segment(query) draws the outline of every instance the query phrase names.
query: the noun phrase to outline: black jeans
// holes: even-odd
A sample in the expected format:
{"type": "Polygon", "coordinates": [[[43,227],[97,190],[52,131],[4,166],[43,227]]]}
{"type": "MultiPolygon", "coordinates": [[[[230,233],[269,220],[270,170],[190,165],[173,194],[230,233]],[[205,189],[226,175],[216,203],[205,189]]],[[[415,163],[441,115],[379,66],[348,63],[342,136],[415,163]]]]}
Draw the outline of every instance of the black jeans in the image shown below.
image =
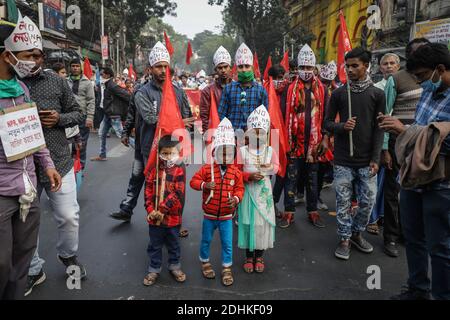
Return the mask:
{"type": "Polygon", "coordinates": [[[276,174],[276,178],[275,183],[273,189],[273,196],[274,202],[276,205],[279,201],[285,185],[285,178],[287,177],[281,177],[277,175],[276,174]]]}
{"type": "Polygon", "coordinates": [[[33,255],[36,249],[40,222],[40,217],[39,202],[38,198],[32,203],[25,223],[20,220],[20,210],[19,197],[6,197],[0,196],[0,296],[0,300],[12,300],[23,299],[27,283],[28,272],[33,255]]]}
{"type": "Polygon", "coordinates": [[[295,212],[295,196],[298,185],[298,177],[306,177],[301,180],[304,180],[306,191],[306,208],[308,213],[317,211],[318,190],[317,183],[318,178],[317,174],[318,170],[318,163],[306,163],[306,158],[289,158],[288,161],[287,174],[284,192],[284,199],[285,211],[290,212],[295,212]]]}
{"type": "MultiPolygon", "coordinates": [[[[82,144],[80,151],[80,158],[81,162],[82,170],[84,170],[86,162],[87,154],[87,147],[88,141],[90,134],[90,129],[86,126],[84,121],[83,124],[79,126],[80,133],[82,144]]],[[[75,155],[76,149],[75,150],[75,145],[73,145],[72,150],[72,155],[75,155]]]]}
{"type": "Polygon", "coordinates": [[[142,154],[140,150],[135,150],[134,160],[132,168],[132,173],[129,181],[126,198],[121,202],[120,206],[120,210],[132,216],[135,206],[136,207],[139,196],[145,181],[144,170],[144,160],[142,154]]]}
{"type": "Polygon", "coordinates": [[[331,171],[331,176],[333,173],[333,166],[328,162],[326,163],[319,163],[318,174],[318,199],[320,199],[320,195],[323,187],[324,182],[327,180],[327,175],[329,175],[331,171]]]}
{"type": "Polygon", "coordinates": [[[399,214],[399,197],[400,187],[397,181],[397,177],[399,173],[399,167],[395,153],[395,149],[396,137],[391,135],[389,141],[389,152],[393,158],[392,170],[385,169],[384,194],[384,242],[397,242],[401,234],[399,214]]]}
{"type": "Polygon", "coordinates": [[[103,108],[97,107],[95,108],[94,123],[94,128],[99,130],[101,122],[103,121],[104,113],[103,108]]]}
{"type": "Polygon", "coordinates": [[[180,226],[172,227],[169,228],[149,225],[149,235],[150,239],[147,251],[150,261],[148,272],[160,273],[162,264],[163,247],[166,246],[168,253],[168,269],[171,271],[180,270],[181,266],[180,262],[181,252],[179,237],[180,226]]]}

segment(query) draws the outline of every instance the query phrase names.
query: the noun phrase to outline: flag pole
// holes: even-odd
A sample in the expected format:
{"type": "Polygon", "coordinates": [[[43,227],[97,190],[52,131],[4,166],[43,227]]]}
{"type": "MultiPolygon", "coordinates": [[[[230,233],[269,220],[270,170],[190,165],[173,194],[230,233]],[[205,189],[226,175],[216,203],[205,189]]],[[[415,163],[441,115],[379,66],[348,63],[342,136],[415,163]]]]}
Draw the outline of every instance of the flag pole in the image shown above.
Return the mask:
{"type": "MultiPolygon", "coordinates": [[[[351,96],[351,92],[348,74],[346,70],[345,69],[347,91],[348,99],[348,107],[349,119],[353,118],[352,117],[352,107],[351,96]]],[[[350,157],[353,157],[354,155],[353,140],[353,136],[352,131],[349,131],[349,141],[350,157]]]]}
{"type": "MultiPolygon", "coordinates": [[[[158,211],[159,201],[159,178],[159,146],[157,146],[156,163],[156,183],[155,202],[155,211],[158,211]]],[[[159,128],[157,144],[158,142],[158,145],[161,137],[161,128],[159,128]]]]}

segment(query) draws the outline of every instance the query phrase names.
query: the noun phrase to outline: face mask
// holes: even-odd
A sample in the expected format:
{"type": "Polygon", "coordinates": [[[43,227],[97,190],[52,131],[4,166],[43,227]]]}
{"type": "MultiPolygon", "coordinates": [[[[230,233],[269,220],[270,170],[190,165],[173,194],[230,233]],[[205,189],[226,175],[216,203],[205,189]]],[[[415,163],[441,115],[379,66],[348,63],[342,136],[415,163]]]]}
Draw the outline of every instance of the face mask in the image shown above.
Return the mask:
{"type": "Polygon", "coordinates": [[[283,91],[284,91],[285,87],[286,87],[287,81],[283,80],[274,80],[274,84],[275,90],[279,93],[283,91]]]}
{"type": "Polygon", "coordinates": [[[10,64],[13,68],[19,78],[23,78],[31,76],[36,74],[39,69],[34,72],[31,71],[36,67],[36,63],[33,61],[26,61],[17,59],[17,58],[11,51],[11,54],[16,60],[17,61],[15,65],[10,64]]]}
{"type": "Polygon", "coordinates": [[[170,168],[174,167],[177,163],[179,159],[179,157],[175,157],[171,159],[165,158],[164,156],[160,155],[160,159],[164,167],[169,168],[170,168]]]}
{"type": "Polygon", "coordinates": [[[299,76],[302,80],[306,82],[310,81],[313,77],[314,76],[314,72],[312,71],[306,71],[300,70],[299,72],[299,76]]]}
{"type": "Polygon", "coordinates": [[[246,83],[251,82],[254,80],[254,75],[253,71],[248,71],[244,72],[239,72],[238,75],[238,81],[242,83],[246,83]]]}
{"type": "Polygon", "coordinates": [[[435,74],[437,69],[436,68],[433,72],[433,73],[429,79],[425,81],[420,84],[425,91],[430,91],[434,92],[441,86],[442,82],[441,76],[437,82],[433,82],[432,80],[435,74]]]}

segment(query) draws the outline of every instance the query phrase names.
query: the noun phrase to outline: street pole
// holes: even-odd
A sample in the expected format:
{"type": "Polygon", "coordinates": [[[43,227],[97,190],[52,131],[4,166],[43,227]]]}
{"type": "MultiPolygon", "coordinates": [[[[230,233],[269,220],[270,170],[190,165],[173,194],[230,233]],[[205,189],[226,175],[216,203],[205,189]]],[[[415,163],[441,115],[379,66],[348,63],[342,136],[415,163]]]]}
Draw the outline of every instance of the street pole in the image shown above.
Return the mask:
{"type": "MultiPolygon", "coordinates": [[[[104,9],[103,0],[101,0],[101,35],[102,37],[101,42],[102,42],[104,35],[105,37],[104,30],[104,9]]],[[[102,64],[105,65],[106,65],[106,60],[102,52],[102,64]]]]}
{"type": "Polygon", "coordinates": [[[410,40],[409,38],[410,42],[415,36],[416,25],[417,7],[418,5],[417,0],[413,0],[414,2],[414,15],[413,20],[410,31],[410,40]]]}

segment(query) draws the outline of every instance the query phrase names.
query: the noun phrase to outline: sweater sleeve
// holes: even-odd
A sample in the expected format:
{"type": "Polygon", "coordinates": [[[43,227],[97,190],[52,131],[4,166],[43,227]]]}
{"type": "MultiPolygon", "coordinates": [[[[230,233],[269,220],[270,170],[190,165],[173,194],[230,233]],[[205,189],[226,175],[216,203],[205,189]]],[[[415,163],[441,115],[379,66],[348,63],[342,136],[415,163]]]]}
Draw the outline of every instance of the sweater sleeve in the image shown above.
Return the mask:
{"type": "MultiPolygon", "coordinates": [[[[339,110],[339,100],[338,93],[341,91],[336,91],[332,93],[329,103],[329,105],[326,111],[325,124],[325,129],[329,132],[335,134],[335,133],[340,134],[341,134],[345,133],[344,124],[345,123],[336,123],[335,120],[339,110]]],[[[343,120],[342,118],[341,121],[343,120]]]]}
{"type": "Polygon", "coordinates": [[[204,133],[208,130],[209,120],[210,109],[211,99],[210,91],[211,89],[212,88],[208,87],[201,91],[200,108],[200,117],[202,122],[202,126],[203,132],[204,133]]]}
{"type": "Polygon", "coordinates": [[[241,202],[243,198],[245,190],[243,175],[241,171],[239,169],[237,176],[237,180],[234,187],[233,194],[235,196],[239,198],[239,202],[241,202]]]}
{"type": "Polygon", "coordinates": [[[147,213],[151,214],[154,210],[155,200],[155,190],[154,183],[155,179],[156,169],[153,169],[148,175],[146,179],[145,188],[145,206],[147,213]]]}
{"type": "Polygon", "coordinates": [[[200,170],[195,173],[190,182],[190,184],[191,188],[195,190],[200,191],[203,189],[201,188],[205,178],[206,170],[205,166],[203,166],[200,170]]]}

